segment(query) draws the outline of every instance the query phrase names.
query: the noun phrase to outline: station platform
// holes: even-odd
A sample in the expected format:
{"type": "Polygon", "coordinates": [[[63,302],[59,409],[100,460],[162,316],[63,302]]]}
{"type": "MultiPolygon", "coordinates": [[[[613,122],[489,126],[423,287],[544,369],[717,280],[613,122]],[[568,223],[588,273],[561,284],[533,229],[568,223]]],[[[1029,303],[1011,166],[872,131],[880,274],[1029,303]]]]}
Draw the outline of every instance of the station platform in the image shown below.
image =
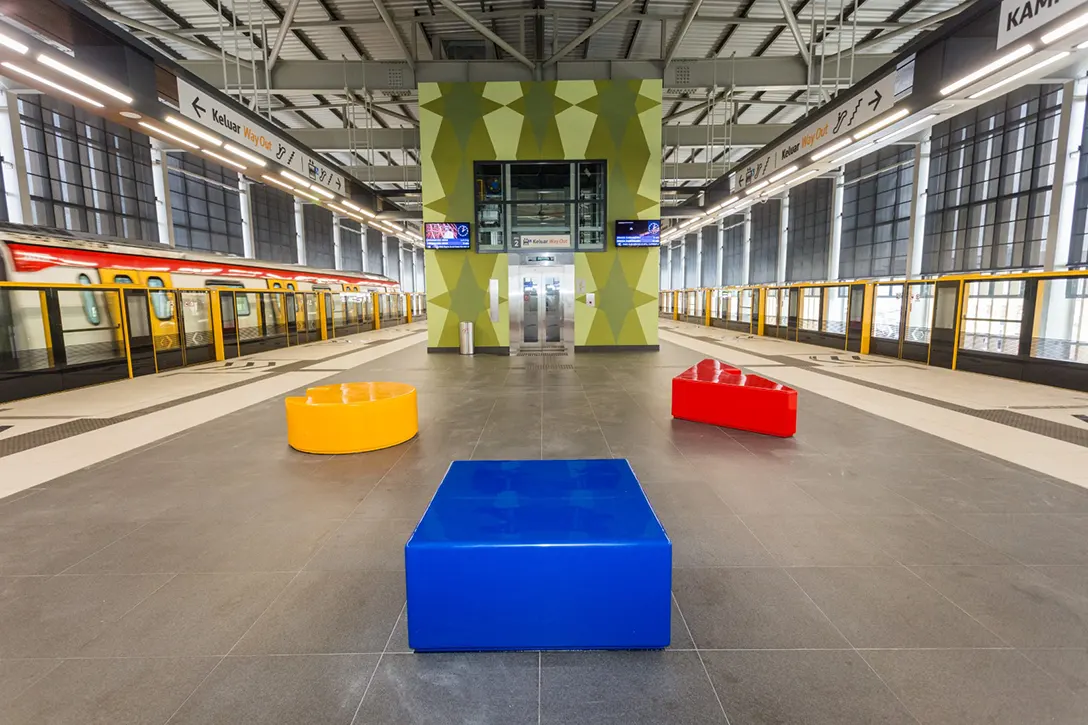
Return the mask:
{"type": "Polygon", "coordinates": [[[419,723],[802,723],[806,725],[1040,723],[1083,725],[1088,707],[1088,427],[1086,394],[662,321],[660,352],[511,357],[427,355],[424,326],[416,324],[0,406],[0,723],[419,723]],[[630,460],[674,545],[672,644],[665,651],[413,654],[406,637],[403,546],[452,459],[624,457],[630,460]],[[301,454],[287,447],[282,398],[315,384],[384,379],[408,383],[418,390],[420,434],[407,444],[367,454],[338,457],[301,454]],[[790,439],[770,438],[670,419],[670,378],[704,357],[716,357],[799,390],[798,432],[790,439]]]}

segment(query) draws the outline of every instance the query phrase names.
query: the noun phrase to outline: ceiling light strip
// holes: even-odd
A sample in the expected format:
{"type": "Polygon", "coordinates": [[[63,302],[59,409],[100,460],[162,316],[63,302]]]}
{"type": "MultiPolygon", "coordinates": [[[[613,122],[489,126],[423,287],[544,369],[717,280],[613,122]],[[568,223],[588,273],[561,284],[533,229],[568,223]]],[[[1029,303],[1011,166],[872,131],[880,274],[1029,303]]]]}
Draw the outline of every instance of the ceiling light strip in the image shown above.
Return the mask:
{"type": "Polygon", "coordinates": [[[29,49],[28,46],[4,34],[0,33],[0,45],[1,45],[22,55],[27,53],[29,49]]]}
{"type": "Polygon", "coordinates": [[[973,100],[989,94],[995,90],[1022,78],[1069,56],[1070,52],[1066,51],[1053,56],[1013,75],[970,95],[969,99],[973,100]]]}
{"type": "Polygon", "coordinates": [[[1052,31],[1043,35],[1041,40],[1045,44],[1049,44],[1066,36],[1088,25],[1088,13],[1084,13],[1076,17],[1059,26],[1052,31]]]}
{"type": "Polygon", "coordinates": [[[902,108],[871,123],[853,134],[854,140],[860,140],[908,116],[911,112],[906,108],[902,108]]]}
{"type": "Polygon", "coordinates": [[[848,135],[847,137],[824,148],[812,154],[811,159],[813,162],[821,159],[844,148],[854,142],[853,137],[848,135]]]}
{"type": "Polygon", "coordinates": [[[267,165],[266,161],[247,151],[226,142],[223,147],[224,150],[234,155],[246,160],[263,168],[267,165]]]}
{"type": "Polygon", "coordinates": [[[146,122],[140,121],[138,125],[159,136],[167,138],[181,144],[194,150],[199,150],[199,146],[170,132],[146,122]]]}
{"type": "Polygon", "coordinates": [[[180,129],[217,147],[223,146],[222,140],[209,133],[202,130],[173,116],[166,116],[165,122],[180,129]]]}
{"type": "Polygon", "coordinates": [[[1028,44],[1019,47],[947,86],[941,89],[940,93],[945,96],[957,91],[1030,54],[1035,49],[1028,44]]]}
{"type": "Polygon", "coordinates": [[[94,88],[127,104],[131,104],[133,100],[132,96],[122,91],[112,87],[64,63],[44,54],[39,54],[36,59],[41,63],[70,77],[94,88]]]}
{"type": "Polygon", "coordinates": [[[246,166],[239,162],[209,149],[203,147],[202,152],[226,164],[234,167],[242,171],[246,170],[246,166]]]}
{"type": "Polygon", "coordinates": [[[0,66],[16,72],[49,87],[64,93],[97,108],[104,108],[104,104],[97,101],[59,84],[49,79],[36,74],[12,63],[5,61],[0,66]]]}

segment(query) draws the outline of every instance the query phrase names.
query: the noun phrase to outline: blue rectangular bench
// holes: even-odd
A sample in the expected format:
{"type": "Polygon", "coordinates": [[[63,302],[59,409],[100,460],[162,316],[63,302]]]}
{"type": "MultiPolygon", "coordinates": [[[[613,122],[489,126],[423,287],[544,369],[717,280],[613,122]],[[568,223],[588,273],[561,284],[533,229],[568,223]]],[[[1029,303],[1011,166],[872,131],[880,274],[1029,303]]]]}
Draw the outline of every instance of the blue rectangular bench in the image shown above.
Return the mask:
{"type": "Polygon", "coordinates": [[[453,463],[405,548],[409,646],[418,651],[541,650],[556,649],[657,649],[670,643],[671,587],[671,544],[627,461],[617,460],[486,461],[453,463]]]}

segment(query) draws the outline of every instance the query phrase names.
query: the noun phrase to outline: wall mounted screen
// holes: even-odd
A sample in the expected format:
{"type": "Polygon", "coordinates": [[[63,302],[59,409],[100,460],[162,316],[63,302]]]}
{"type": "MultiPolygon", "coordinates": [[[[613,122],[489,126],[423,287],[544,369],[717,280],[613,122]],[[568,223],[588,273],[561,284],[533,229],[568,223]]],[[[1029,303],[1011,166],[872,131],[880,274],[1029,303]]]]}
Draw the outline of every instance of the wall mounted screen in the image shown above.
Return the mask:
{"type": "Polygon", "coordinates": [[[617,247],[647,247],[660,245],[660,220],[620,220],[615,222],[615,238],[617,247]]]}
{"type": "Polygon", "coordinates": [[[465,222],[434,222],[425,224],[425,244],[427,249],[469,249],[471,245],[470,236],[470,224],[465,222]]]}

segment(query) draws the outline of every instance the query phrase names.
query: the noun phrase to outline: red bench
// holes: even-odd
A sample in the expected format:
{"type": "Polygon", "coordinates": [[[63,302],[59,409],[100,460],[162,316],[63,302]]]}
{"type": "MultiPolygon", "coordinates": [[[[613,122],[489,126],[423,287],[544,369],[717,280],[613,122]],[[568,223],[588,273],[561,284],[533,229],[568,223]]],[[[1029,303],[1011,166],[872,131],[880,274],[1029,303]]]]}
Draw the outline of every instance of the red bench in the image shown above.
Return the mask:
{"type": "Polygon", "coordinates": [[[797,392],[793,389],[756,375],[746,375],[740,370],[713,359],[706,359],[672,379],[672,416],[676,418],[741,430],[782,437],[794,436],[796,430],[797,392]]]}

